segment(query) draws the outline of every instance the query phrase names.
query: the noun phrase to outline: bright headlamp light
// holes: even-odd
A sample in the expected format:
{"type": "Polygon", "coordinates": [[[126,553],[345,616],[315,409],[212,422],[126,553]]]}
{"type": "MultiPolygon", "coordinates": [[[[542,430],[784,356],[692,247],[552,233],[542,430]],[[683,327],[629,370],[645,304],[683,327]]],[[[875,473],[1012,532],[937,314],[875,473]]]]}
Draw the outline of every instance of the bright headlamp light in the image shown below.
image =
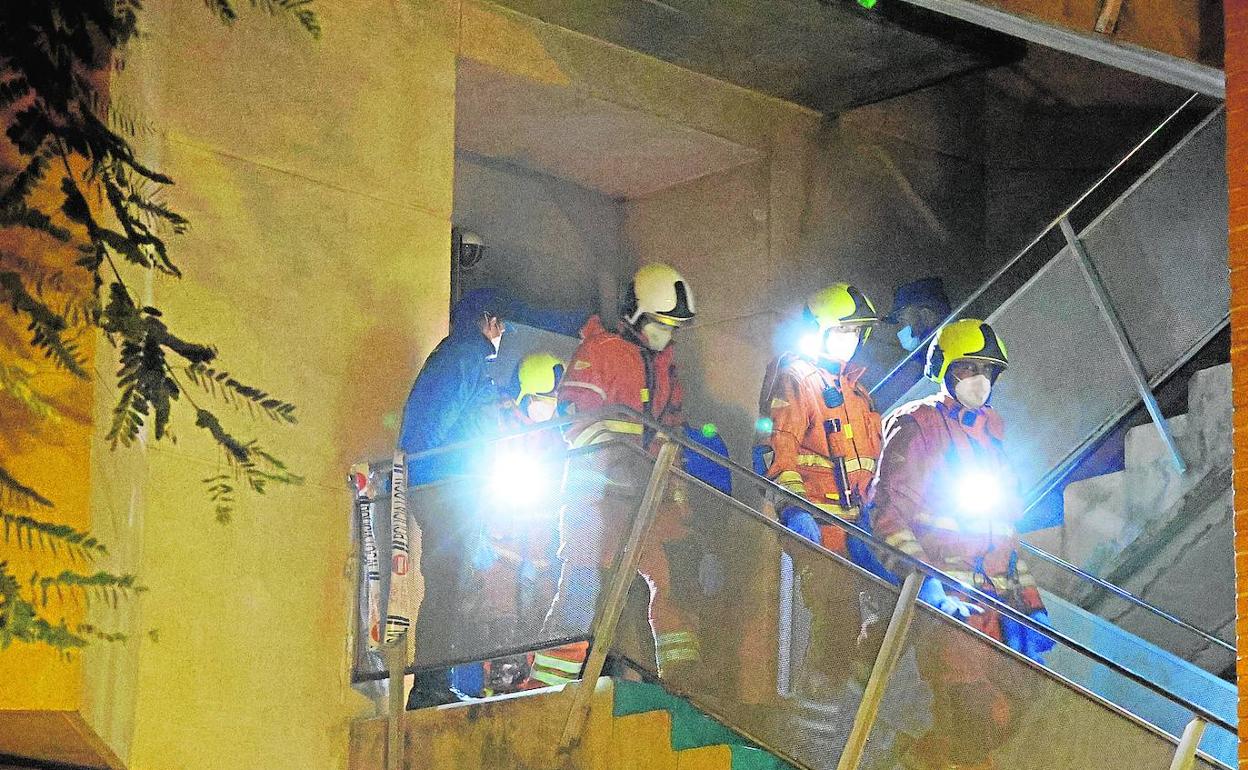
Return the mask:
{"type": "Polygon", "coordinates": [[[505,451],[494,456],[487,486],[489,495],[496,504],[513,509],[520,509],[540,503],[549,495],[551,474],[547,463],[538,457],[518,451],[505,451]]]}
{"type": "Polygon", "coordinates": [[[982,469],[967,469],[957,478],[954,490],[954,498],[961,514],[974,519],[988,519],[999,509],[1004,497],[1001,483],[995,475],[982,469]]]}

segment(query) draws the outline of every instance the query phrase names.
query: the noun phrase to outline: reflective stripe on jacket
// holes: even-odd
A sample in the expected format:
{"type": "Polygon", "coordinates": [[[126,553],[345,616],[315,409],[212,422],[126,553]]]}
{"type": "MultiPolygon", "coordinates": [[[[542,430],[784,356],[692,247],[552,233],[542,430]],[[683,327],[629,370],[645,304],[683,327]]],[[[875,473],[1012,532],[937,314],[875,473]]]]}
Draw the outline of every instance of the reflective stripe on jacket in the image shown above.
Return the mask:
{"type": "Polygon", "coordinates": [[[769,365],[760,400],[760,412],[772,420],[773,430],[770,440],[774,456],[767,472],[768,478],[790,486],[800,480],[807,498],[814,504],[835,511],[840,502],[832,458],[843,458],[850,488],[859,501],[864,499],[875,471],[881,443],[881,419],[875,408],[868,391],[859,381],[866,369],[848,366],[841,372],[830,371],[794,354],[784,354],[769,365]]]}

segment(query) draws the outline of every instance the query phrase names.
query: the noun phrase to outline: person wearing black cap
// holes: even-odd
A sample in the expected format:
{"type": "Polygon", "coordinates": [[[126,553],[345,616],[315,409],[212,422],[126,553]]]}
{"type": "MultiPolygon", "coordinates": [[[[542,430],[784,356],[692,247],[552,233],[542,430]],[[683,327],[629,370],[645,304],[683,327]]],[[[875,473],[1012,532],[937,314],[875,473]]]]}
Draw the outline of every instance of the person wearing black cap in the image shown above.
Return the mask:
{"type": "Polygon", "coordinates": [[[902,348],[909,352],[916,351],[950,313],[950,304],[941,279],[937,277],[930,277],[899,286],[895,291],[893,309],[885,319],[889,323],[898,325],[897,338],[902,348]]]}
{"type": "MultiPolygon", "coordinates": [[[[489,288],[470,291],[452,309],[450,334],[435,347],[418,373],[405,405],[397,447],[408,455],[408,484],[418,486],[469,473],[469,460],[464,453],[445,453],[421,458],[412,455],[448,445],[488,437],[499,432],[501,393],[487,372],[487,365],[497,354],[505,328],[508,301],[502,294],[489,288]]],[[[425,588],[416,622],[417,649],[436,649],[456,613],[457,592],[465,571],[473,530],[472,518],[435,506],[418,506],[413,512],[420,526],[420,569],[425,588]]],[[[418,672],[408,700],[409,710],[461,700],[461,695],[452,689],[452,671],[447,668],[418,672]]]]}

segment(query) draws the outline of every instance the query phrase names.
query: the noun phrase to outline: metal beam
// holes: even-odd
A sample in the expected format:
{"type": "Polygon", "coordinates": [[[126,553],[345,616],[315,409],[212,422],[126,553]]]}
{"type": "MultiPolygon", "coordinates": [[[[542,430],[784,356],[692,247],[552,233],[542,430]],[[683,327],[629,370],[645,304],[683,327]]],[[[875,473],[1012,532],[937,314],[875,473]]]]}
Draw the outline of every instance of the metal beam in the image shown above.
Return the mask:
{"type": "Polygon", "coordinates": [[[1220,99],[1225,99],[1225,74],[1222,70],[1185,59],[1136,46],[1112,41],[1103,38],[1066,29],[1044,22],[968,0],[903,0],[908,3],[1031,42],[1059,50],[1220,99]]]}
{"type": "Polygon", "coordinates": [[[387,737],[385,744],[385,770],[400,770],[404,766],[405,736],[404,674],[406,667],[406,657],[409,630],[405,631],[392,643],[381,647],[388,673],[387,737]]]}
{"type": "Polygon", "coordinates": [[[1082,242],[1074,231],[1067,217],[1063,216],[1059,221],[1059,226],[1075,258],[1094,300],[1135,383],[1140,397],[1145,406],[1179,473],[1187,473],[1187,466],[1155,397],[1137,354],[1126,333],[1119,316],[1082,242]]]}
{"type": "Polygon", "coordinates": [[[618,623],[626,602],[629,588],[636,574],[646,536],[662,503],[667,480],[681,447],[674,442],[666,441],[660,448],[639,508],[634,517],[629,535],[621,550],[601,609],[595,619],[591,648],[567,718],[559,744],[561,752],[566,754],[576,746],[586,723],[592,702],[592,696],[614,638],[618,623]]]}
{"type": "Polygon", "coordinates": [[[925,575],[913,571],[904,581],[874,666],[871,671],[843,752],[837,764],[837,770],[858,770],[887,688],[902,652],[915,610],[915,606],[925,575]]]}

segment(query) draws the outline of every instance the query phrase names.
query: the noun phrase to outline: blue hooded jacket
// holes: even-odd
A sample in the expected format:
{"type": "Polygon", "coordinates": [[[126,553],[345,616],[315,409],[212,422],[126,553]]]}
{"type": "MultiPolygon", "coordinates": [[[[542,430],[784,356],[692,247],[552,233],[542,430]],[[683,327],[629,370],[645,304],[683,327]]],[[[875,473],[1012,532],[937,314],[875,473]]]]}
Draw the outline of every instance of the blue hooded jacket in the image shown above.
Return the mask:
{"type": "MultiPolygon", "coordinates": [[[[530,305],[496,289],[484,288],[470,291],[457,302],[451,313],[451,332],[430,354],[416,379],[405,405],[397,447],[410,455],[445,445],[488,438],[499,433],[502,394],[487,372],[488,362],[496,355],[493,346],[480,332],[478,322],[484,313],[549,331],[575,336],[589,314],[578,310],[558,310],[530,305]]],[[[439,455],[408,463],[409,484],[418,485],[465,472],[470,459],[461,453],[439,455]]]]}
{"type": "MultiPolygon", "coordinates": [[[[426,360],[413,385],[405,405],[397,447],[410,455],[437,447],[491,436],[498,431],[500,392],[487,373],[487,362],[496,355],[493,345],[480,331],[477,320],[485,313],[506,317],[504,301],[496,291],[484,289],[468,293],[456,304],[451,313],[451,333],[439,343],[426,360]]],[[[425,484],[463,471],[467,460],[461,453],[450,453],[408,462],[409,485],[425,484]]]]}

